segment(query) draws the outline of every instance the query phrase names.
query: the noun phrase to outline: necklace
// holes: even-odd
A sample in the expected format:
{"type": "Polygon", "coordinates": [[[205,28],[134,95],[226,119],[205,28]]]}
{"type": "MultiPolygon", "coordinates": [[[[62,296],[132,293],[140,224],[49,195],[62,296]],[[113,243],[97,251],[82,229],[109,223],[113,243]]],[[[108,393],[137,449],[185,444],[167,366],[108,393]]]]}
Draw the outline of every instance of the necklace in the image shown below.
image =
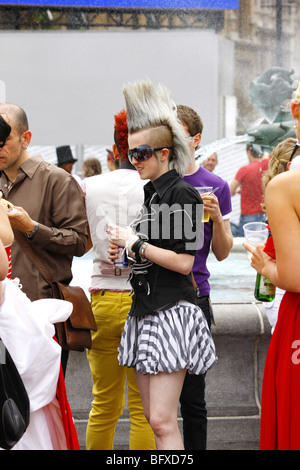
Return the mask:
{"type": "Polygon", "coordinates": [[[8,190],[10,190],[14,183],[13,181],[12,183],[12,181],[8,179],[9,184],[8,184],[7,188],[8,186],[8,190]]]}
{"type": "Polygon", "coordinates": [[[5,188],[6,186],[9,192],[10,190],[14,184],[14,181],[10,180],[10,179],[6,174],[5,172],[4,172],[7,179],[7,185],[6,183],[5,188]]]}

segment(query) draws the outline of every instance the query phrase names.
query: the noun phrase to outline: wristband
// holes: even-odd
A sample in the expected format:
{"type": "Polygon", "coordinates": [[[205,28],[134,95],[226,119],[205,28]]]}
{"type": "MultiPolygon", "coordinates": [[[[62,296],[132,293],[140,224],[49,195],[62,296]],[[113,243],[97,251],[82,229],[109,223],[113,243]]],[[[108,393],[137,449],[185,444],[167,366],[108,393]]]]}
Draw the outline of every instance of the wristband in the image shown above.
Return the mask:
{"type": "Polygon", "coordinates": [[[132,249],[133,245],[139,240],[139,237],[136,235],[134,234],[133,233],[127,241],[125,246],[126,252],[128,257],[132,258],[133,254],[132,249]]]}
{"type": "Polygon", "coordinates": [[[147,242],[143,242],[141,246],[140,247],[139,253],[141,258],[141,260],[142,262],[146,260],[145,253],[146,247],[147,249],[148,244],[147,242]]]}
{"type": "Polygon", "coordinates": [[[26,235],[29,240],[32,240],[34,237],[38,229],[39,224],[36,222],[34,222],[34,227],[31,233],[30,234],[26,234],[26,235]]]}
{"type": "Polygon", "coordinates": [[[134,252],[136,256],[137,254],[138,256],[139,252],[141,246],[144,242],[144,240],[139,238],[132,246],[131,248],[132,252],[134,252]]]}

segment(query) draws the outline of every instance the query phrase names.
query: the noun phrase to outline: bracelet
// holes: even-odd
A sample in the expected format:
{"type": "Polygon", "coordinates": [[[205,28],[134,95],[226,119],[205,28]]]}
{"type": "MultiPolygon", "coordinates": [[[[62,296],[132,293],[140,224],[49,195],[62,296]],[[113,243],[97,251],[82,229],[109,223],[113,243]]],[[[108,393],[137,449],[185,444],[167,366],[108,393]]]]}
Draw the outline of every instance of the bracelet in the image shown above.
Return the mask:
{"type": "Polygon", "coordinates": [[[131,251],[136,255],[140,254],[139,253],[140,248],[144,242],[144,240],[139,238],[138,239],[133,245],[132,244],[131,251]]]}
{"type": "Polygon", "coordinates": [[[145,254],[145,250],[146,250],[148,244],[147,242],[143,242],[141,246],[140,247],[139,253],[141,258],[141,260],[142,262],[146,260],[145,254]]]}
{"type": "Polygon", "coordinates": [[[31,233],[30,234],[26,234],[26,235],[29,240],[32,240],[34,237],[38,229],[39,224],[36,222],[34,222],[34,227],[31,233]]]}

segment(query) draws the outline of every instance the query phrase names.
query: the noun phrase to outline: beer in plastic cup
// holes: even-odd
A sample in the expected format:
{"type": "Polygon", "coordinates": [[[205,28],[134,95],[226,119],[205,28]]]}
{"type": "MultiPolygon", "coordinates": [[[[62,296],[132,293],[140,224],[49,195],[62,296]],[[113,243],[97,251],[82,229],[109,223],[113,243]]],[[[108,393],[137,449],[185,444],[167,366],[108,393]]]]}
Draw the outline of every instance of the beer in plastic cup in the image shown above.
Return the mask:
{"type": "MultiPolygon", "coordinates": [[[[199,192],[200,196],[202,194],[211,192],[213,189],[213,187],[195,187],[195,189],[199,192]]],[[[208,222],[210,218],[210,212],[204,209],[202,215],[202,222],[208,222]]],[[[203,201],[204,203],[204,198],[203,201]]]]}

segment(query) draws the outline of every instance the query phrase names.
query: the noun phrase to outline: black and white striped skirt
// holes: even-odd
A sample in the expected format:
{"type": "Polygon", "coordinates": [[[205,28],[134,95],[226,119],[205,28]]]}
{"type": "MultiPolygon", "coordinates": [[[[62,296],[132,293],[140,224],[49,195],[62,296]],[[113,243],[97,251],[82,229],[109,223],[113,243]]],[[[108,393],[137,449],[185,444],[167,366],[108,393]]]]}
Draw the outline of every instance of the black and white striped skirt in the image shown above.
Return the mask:
{"type": "Polygon", "coordinates": [[[120,365],[135,368],[139,372],[146,374],[156,374],[160,372],[170,373],[174,371],[185,369],[192,374],[202,374],[212,367],[217,360],[215,346],[203,312],[200,308],[186,301],[180,301],[171,308],[159,311],[155,314],[143,316],[128,316],[125,325],[120,342],[118,359],[120,365]]]}

